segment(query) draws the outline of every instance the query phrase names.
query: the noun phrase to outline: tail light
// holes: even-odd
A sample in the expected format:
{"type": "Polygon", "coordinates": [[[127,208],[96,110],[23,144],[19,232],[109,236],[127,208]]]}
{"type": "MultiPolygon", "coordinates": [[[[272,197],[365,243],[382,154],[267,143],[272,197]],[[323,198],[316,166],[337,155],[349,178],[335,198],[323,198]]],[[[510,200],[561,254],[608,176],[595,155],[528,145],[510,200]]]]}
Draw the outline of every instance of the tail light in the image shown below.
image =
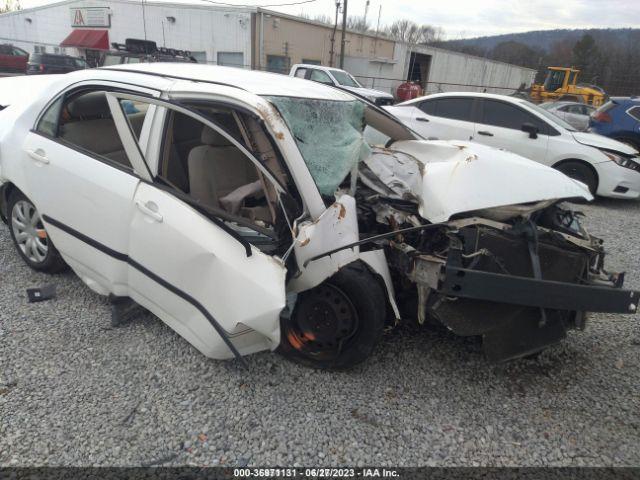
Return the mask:
{"type": "Polygon", "coordinates": [[[611,123],[612,119],[610,115],[608,113],[600,111],[597,111],[592,114],[592,119],[598,122],[605,123],[611,123]]]}
{"type": "Polygon", "coordinates": [[[39,66],[39,70],[40,72],[44,72],[45,70],[45,66],[44,64],[40,64],[39,66]]]}

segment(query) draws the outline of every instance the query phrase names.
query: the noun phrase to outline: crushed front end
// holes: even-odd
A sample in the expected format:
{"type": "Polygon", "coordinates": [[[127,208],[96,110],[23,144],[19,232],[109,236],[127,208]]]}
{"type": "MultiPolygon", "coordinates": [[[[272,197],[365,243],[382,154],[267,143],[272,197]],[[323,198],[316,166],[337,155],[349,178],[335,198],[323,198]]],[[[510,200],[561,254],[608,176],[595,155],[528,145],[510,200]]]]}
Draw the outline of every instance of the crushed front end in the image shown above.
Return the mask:
{"type": "Polygon", "coordinates": [[[375,243],[384,249],[394,278],[396,295],[401,302],[417,304],[417,321],[435,320],[461,336],[481,336],[486,354],[492,360],[501,361],[532,354],[565,338],[568,329],[584,329],[587,312],[636,313],[640,292],[623,290],[624,274],[610,273],[604,267],[605,252],[601,240],[588,234],[580,224],[579,215],[559,204],[562,199],[580,197],[589,200],[590,196],[583,187],[556,171],[505,152],[467,143],[406,142],[397,148],[376,150],[360,167],[358,198],[360,231],[383,237],[375,243]]]}
{"type": "Polygon", "coordinates": [[[538,351],[565,338],[567,329],[584,329],[588,312],[635,313],[640,293],[621,289],[625,275],[606,272],[604,268],[604,251],[600,240],[587,234],[580,226],[574,213],[554,205],[525,218],[520,217],[507,223],[474,216],[444,223],[441,229],[418,231],[388,242],[386,250],[390,265],[400,282],[415,284],[417,290],[418,318],[421,323],[428,317],[439,321],[456,334],[464,336],[482,336],[484,349],[490,360],[501,361],[524,356],[538,351]]]}

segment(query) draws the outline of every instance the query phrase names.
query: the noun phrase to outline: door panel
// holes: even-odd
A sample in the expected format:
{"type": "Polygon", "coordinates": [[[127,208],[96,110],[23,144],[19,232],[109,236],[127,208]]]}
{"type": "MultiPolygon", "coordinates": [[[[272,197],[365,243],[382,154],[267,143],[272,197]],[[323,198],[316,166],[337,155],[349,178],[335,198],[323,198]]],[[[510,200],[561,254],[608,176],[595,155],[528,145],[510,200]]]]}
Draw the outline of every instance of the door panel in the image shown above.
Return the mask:
{"type": "Polygon", "coordinates": [[[279,326],[279,315],[285,304],[285,269],[281,262],[253,248],[249,257],[244,246],[223,229],[169,193],[149,184],[141,183],[136,191],[131,225],[129,278],[130,296],[153,312],[205,355],[214,358],[231,358],[233,354],[213,324],[217,322],[228,335],[241,354],[276,347],[280,341],[279,326]]]}
{"type": "Polygon", "coordinates": [[[475,124],[475,132],[473,140],[486,145],[507,150],[535,161],[547,164],[547,150],[549,137],[546,133],[546,125],[532,115],[516,106],[504,102],[489,100],[483,100],[478,123],[475,124]],[[530,138],[529,133],[522,131],[521,128],[523,123],[534,123],[540,130],[536,138],[530,138]]]}
{"type": "Polygon", "coordinates": [[[29,132],[23,146],[23,159],[28,185],[28,195],[44,218],[47,230],[53,242],[66,260],[71,259],[74,269],[82,268],[84,272],[78,272],[81,277],[97,282],[103,288],[93,287],[101,293],[116,292],[126,289],[127,265],[91,247],[77,237],[53,225],[49,218],[70,228],[96,241],[117,252],[127,252],[128,246],[129,219],[131,212],[131,201],[139,180],[133,175],[39,134],[29,132]]]}
{"type": "Polygon", "coordinates": [[[422,102],[413,112],[412,128],[428,139],[453,140],[470,140],[474,133],[474,125],[472,116],[473,98],[455,98],[443,97],[422,102]]]}

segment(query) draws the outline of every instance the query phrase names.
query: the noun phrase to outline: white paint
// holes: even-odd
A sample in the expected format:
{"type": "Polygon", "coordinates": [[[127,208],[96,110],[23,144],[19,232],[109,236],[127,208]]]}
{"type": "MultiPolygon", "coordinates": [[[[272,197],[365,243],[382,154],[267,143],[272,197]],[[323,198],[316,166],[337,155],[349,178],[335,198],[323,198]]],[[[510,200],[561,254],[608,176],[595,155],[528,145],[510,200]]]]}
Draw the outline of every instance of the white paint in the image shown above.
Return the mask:
{"type": "Polygon", "coordinates": [[[408,126],[427,139],[453,140],[470,140],[492,147],[505,149],[527,158],[548,166],[554,166],[563,161],[570,160],[579,160],[591,165],[597,174],[599,182],[596,193],[602,196],[631,199],[640,197],[640,173],[631,169],[620,166],[611,160],[601,149],[606,149],[635,157],[636,163],[640,163],[640,159],[634,149],[627,145],[600,135],[584,132],[576,132],[553,114],[542,109],[523,99],[501,95],[463,92],[430,95],[394,106],[384,108],[408,126]],[[495,100],[512,105],[541,123],[545,124],[558,134],[548,135],[539,132],[536,138],[531,138],[529,134],[521,130],[521,125],[510,125],[509,128],[483,124],[479,122],[456,120],[427,114],[419,108],[422,102],[452,97],[463,98],[471,102],[475,99],[495,100]],[[625,187],[629,190],[623,193],[614,191],[618,186],[625,187]]]}

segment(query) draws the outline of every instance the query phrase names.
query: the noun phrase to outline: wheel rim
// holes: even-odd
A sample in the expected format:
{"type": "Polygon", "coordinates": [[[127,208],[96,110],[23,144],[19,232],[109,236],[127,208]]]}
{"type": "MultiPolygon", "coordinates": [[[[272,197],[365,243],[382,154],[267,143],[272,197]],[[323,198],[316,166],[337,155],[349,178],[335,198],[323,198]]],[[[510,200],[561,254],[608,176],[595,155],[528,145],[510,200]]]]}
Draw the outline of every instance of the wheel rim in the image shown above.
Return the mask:
{"type": "Polygon", "coordinates": [[[32,204],[25,200],[19,200],[13,207],[11,215],[11,223],[14,236],[17,245],[26,258],[35,263],[42,263],[46,259],[48,251],[48,242],[47,235],[38,212],[32,204]]]}
{"type": "Polygon", "coordinates": [[[359,323],[357,312],[347,295],[338,288],[330,284],[324,284],[300,295],[298,299],[293,317],[286,327],[284,333],[289,342],[295,349],[308,356],[327,358],[335,357],[340,353],[347,342],[357,331],[359,323]]]}

